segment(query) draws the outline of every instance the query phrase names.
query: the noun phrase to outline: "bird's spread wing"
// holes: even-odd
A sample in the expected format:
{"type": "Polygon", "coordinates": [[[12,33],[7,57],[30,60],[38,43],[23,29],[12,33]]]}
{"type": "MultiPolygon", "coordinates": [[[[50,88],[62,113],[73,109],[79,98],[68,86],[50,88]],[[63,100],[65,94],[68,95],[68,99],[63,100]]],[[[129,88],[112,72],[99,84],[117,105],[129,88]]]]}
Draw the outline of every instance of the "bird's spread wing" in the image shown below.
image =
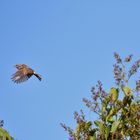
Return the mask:
{"type": "Polygon", "coordinates": [[[11,77],[12,81],[14,81],[16,83],[20,83],[25,81],[29,79],[32,75],[24,73],[22,70],[18,70],[14,75],[13,73],[12,79],[11,77]]]}

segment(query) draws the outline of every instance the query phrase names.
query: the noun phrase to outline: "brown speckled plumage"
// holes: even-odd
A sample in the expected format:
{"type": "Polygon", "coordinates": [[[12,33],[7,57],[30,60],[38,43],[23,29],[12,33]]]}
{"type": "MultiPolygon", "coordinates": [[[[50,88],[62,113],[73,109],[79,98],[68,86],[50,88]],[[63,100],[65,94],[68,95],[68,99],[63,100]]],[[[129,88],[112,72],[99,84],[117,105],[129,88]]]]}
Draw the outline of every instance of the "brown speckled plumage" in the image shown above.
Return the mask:
{"type": "Polygon", "coordinates": [[[35,75],[41,82],[41,78],[42,79],[40,75],[35,73],[35,71],[26,65],[24,64],[17,64],[14,66],[18,69],[16,73],[12,75],[12,78],[11,78],[13,82],[18,83],[19,83],[23,82],[27,80],[33,75],[35,75]]]}

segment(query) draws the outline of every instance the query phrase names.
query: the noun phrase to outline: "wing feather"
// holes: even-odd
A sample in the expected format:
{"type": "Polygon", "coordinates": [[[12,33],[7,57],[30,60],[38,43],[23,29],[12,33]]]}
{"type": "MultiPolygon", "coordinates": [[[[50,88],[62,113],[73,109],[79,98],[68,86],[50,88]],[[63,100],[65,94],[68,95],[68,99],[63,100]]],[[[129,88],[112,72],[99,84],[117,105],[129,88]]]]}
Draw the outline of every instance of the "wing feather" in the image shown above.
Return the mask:
{"type": "Polygon", "coordinates": [[[25,81],[29,79],[32,75],[28,75],[23,72],[22,70],[18,70],[15,74],[13,74],[12,78],[11,78],[13,82],[18,83],[24,82],[25,81]]]}

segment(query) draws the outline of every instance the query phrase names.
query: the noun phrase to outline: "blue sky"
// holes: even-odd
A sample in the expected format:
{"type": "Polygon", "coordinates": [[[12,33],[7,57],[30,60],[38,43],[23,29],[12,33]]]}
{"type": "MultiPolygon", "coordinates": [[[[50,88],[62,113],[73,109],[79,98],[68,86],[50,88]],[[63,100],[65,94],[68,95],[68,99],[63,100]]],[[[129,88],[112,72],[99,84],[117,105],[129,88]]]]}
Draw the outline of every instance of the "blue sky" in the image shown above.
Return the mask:
{"type": "Polygon", "coordinates": [[[114,85],[112,64],[114,64],[113,53],[117,52],[124,57],[129,54],[133,54],[135,56],[135,60],[140,58],[140,20],[139,16],[140,10],[140,3],[138,0],[134,1],[130,0],[105,0],[107,1],[83,0],[28,0],[29,1],[17,0],[10,1],[4,0],[0,0],[0,66],[1,70],[0,75],[1,76],[0,81],[1,88],[0,97],[0,119],[4,119],[5,123],[5,127],[10,133],[13,136],[19,140],[35,140],[39,139],[50,140],[65,140],[69,137],[60,126],[60,122],[63,122],[74,128],[75,124],[73,117],[73,113],[76,109],[78,111],[82,108],[84,108],[88,118],[92,120],[93,116],[84,106],[82,102],[82,97],[90,97],[90,92],[91,86],[95,85],[97,80],[101,80],[107,90],[114,85]],[[37,72],[42,75],[43,79],[40,83],[34,76],[26,82],[18,85],[13,83],[10,78],[12,74],[17,70],[13,66],[18,63],[23,63],[29,65],[37,72]]]}

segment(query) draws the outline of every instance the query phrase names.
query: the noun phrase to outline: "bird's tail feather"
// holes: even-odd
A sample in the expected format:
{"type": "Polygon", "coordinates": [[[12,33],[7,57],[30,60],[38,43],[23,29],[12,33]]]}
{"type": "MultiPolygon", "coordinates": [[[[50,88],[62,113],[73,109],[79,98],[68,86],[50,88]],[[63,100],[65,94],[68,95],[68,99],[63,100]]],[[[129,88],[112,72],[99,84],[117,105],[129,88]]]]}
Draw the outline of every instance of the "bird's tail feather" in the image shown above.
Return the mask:
{"type": "Polygon", "coordinates": [[[41,79],[41,75],[35,73],[34,75],[41,81],[42,77],[41,79]]]}

